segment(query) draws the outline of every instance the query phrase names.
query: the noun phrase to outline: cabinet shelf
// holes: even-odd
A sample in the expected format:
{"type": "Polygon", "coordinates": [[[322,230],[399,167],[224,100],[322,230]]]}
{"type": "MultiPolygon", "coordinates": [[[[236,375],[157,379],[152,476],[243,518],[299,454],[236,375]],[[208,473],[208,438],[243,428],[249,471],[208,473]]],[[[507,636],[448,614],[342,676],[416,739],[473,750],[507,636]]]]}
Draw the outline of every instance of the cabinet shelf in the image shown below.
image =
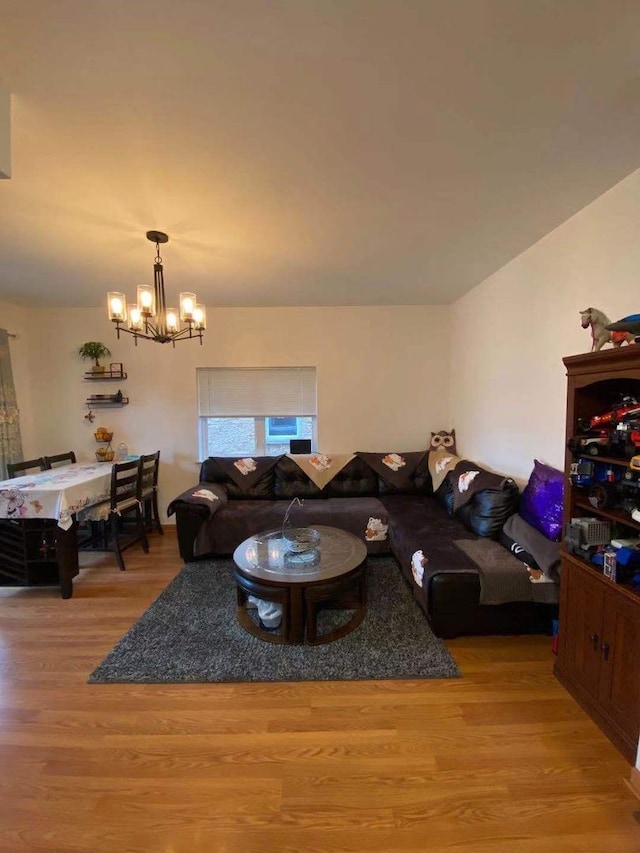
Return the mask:
{"type": "Polygon", "coordinates": [[[608,464],[621,466],[625,468],[629,468],[629,459],[622,457],[616,457],[600,455],[595,456],[590,454],[580,453],[575,453],[575,458],[597,463],[599,462],[608,464]]]}
{"type": "Polygon", "coordinates": [[[593,514],[638,530],[640,528],[640,524],[632,519],[629,515],[614,509],[605,509],[594,507],[586,497],[575,498],[575,507],[586,510],[593,514]]]}

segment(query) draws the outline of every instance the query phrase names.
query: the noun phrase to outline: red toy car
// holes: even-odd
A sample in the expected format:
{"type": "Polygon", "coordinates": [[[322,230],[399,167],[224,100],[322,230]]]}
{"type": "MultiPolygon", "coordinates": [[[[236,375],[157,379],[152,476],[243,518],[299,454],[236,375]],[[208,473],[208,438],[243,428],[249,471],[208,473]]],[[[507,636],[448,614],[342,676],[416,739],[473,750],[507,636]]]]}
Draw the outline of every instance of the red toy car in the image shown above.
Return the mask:
{"type": "Polygon", "coordinates": [[[635,397],[625,397],[620,405],[601,415],[595,416],[590,419],[589,424],[590,429],[594,429],[603,425],[616,424],[621,421],[631,419],[640,415],[640,405],[635,397]]]}

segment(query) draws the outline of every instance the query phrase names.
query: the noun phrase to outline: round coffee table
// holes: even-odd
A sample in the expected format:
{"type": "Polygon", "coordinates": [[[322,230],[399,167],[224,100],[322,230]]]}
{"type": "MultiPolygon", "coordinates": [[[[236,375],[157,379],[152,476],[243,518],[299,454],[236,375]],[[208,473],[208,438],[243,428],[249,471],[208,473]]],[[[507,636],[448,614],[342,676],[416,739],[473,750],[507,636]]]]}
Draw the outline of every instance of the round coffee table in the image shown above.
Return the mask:
{"type": "Polygon", "coordinates": [[[241,626],[250,633],[268,642],[293,644],[305,642],[312,645],[330,642],[351,632],[362,622],[366,613],[366,565],[367,551],[364,542],[348,532],[327,526],[313,525],[320,534],[318,549],[300,554],[292,553],[280,530],[264,532],[251,537],[240,544],[234,552],[235,578],[237,585],[237,617],[241,626]],[[260,627],[250,616],[247,609],[248,595],[282,605],[282,622],[278,633],[260,627]],[[319,634],[317,618],[320,611],[326,609],[355,611],[350,619],[324,634],[319,634]]]}

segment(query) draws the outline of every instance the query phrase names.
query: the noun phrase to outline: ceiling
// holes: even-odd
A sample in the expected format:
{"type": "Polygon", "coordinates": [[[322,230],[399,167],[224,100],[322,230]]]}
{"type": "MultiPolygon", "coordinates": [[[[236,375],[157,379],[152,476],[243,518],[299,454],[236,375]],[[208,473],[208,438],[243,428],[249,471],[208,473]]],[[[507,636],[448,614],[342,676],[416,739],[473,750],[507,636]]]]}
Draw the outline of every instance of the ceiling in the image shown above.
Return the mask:
{"type": "Polygon", "coordinates": [[[144,238],[148,229],[166,230],[171,239],[162,251],[169,302],[179,290],[194,290],[207,306],[449,304],[640,166],[640,54],[638,47],[640,3],[615,0],[177,0],[3,0],[0,12],[0,83],[12,93],[12,178],[0,182],[0,299],[21,304],[102,306],[108,289],[121,289],[133,298],[136,284],[151,283],[155,247],[144,238]]]}

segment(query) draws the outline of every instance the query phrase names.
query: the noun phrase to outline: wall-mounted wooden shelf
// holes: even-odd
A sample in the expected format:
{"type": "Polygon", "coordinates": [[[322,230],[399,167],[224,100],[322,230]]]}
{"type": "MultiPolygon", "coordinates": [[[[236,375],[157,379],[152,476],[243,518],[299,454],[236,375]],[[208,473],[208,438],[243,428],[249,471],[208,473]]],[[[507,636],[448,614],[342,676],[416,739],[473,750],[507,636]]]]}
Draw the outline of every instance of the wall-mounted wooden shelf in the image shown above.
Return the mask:
{"type": "Polygon", "coordinates": [[[129,398],[123,396],[119,391],[117,394],[105,395],[92,395],[86,399],[86,405],[91,408],[96,407],[121,407],[127,405],[129,402],[129,398]]]}
{"type": "Polygon", "coordinates": [[[123,363],[111,363],[108,370],[96,373],[89,371],[84,373],[84,379],[91,381],[122,380],[127,378],[127,373],[123,371],[123,363]]]}

